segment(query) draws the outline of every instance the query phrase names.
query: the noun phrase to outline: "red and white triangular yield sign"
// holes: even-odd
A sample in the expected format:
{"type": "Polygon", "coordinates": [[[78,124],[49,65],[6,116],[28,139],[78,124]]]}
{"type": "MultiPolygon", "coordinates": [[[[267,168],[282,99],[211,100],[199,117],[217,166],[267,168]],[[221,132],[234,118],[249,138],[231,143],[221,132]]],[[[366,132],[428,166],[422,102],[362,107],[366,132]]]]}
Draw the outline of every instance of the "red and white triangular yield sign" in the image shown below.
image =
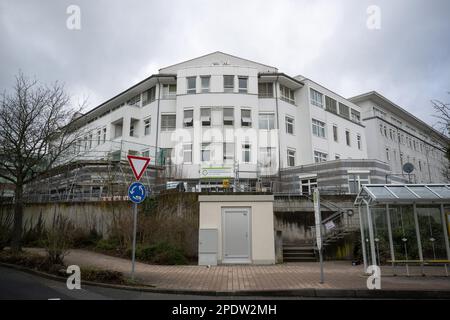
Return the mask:
{"type": "Polygon", "coordinates": [[[135,156],[131,155],[127,155],[128,160],[132,169],[134,175],[137,181],[139,181],[146,169],[149,164],[150,160],[150,158],[146,157],[135,156]]]}

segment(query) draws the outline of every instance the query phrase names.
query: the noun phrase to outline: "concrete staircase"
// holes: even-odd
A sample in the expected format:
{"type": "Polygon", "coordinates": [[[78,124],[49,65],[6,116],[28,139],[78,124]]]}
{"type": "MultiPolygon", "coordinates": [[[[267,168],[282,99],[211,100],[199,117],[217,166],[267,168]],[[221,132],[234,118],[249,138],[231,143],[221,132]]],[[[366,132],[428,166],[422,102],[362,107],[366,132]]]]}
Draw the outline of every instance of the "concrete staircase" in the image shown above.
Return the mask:
{"type": "Polygon", "coordinates": [[[283,262],[310,262],[317,261],[316,253],[313,245],[303,244],[283,243],[283,262]]]}

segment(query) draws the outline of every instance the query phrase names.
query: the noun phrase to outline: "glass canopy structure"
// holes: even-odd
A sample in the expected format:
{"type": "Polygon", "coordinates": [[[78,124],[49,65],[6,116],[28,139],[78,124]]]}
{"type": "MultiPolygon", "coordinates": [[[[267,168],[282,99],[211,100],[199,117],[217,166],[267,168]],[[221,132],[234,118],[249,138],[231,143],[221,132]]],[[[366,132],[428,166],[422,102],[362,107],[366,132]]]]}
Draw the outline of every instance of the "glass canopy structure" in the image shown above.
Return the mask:
{"type": "Polygon", "coordinates": [[[424,264],[434,265],[439,264],[444,265],[448,276],[447,264],[450,264],[449,236],[450,232],[450,184],[391,184],[387,185],[375,184],[362,185],[360,192],[354,201],[359,211],[361,234],[361,246],[365,270],[368,265],[379,265],[390,263],[394,266],[400,263],[405,264],[408,273],[408,264],[418,264],[422,266],[422,274],[424,264]]]}

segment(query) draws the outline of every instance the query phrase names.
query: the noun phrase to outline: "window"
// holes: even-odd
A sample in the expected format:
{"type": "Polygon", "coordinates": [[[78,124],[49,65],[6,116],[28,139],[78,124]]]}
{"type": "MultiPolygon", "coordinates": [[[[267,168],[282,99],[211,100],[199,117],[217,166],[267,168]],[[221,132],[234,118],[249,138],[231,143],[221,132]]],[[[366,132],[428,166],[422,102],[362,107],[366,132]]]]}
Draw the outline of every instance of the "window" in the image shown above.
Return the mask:
{"type": "Polygon", "coordinates": [[[89,149],[93,148],[92,147],[93,141],[93,137],[92,133],[90,133],[88,138],[89,142],[89,149]]]}
{"type": "Polygon", "coordinates": [[[312,119],[312,125],[313,133],[315,136],[325,138],[325,123],[314,119],[312,119]]]}
{"type": "Polygon", "coordinates": [[[107,129],[105,128],[107,127],[103,128],[102,133],[103,131],[103,138],[102,136],[103,142],[104,144],[106,141],[106,135],[107,129]]]}
{"type": "Polygon", "coordinates": [[[192,163],[192,144],[184,144],[183,147],[183,162],[186,163],[192,163]]]}
{"type": "Polygon", "coordinates": [[[149,118],[144,120],[144,135],[149,135],[151,132],[151,119],[149,118]]]}
{"type": "Polygon", "coordinates": [[[419,167],[419,171],[422,171],[422,167],[421,160],[419,160],[418,163],[419,167]]]}
{"type": "Polygon", "coordinates": [[[176,84],[164,84],[163,87],[163,99],[174,99],[176,96],[176,84]]]}
{"type": "Polygon", "coordinates": [[[156,88],[154,85],[153,87],[149,89],[144,92],[143,91],[142,100],[142,104],[143,106],[148,104],[154,101],[155,100],[156,92],[156,88]]]}
{"type": "Polygon", "coordinates": [[[234,76],[232,75],[224,75],[224,92],[234,92],[234,76]]]}
{"type": "Polygon", "coordinates": [[[244,143],[242,146],[242,161],[245,163],[249,163],[251,159],[251,145],[248,143],[244,143]]]}
{"type": "Polygon", "coordinates": [[[295,166],[295,157],[296,151],[292,149],[288,149],[287,152],[287,165],[290,167],[295,166]]]}
{"type": "Polygon", "coordinates": [[[202,143],[201,146],[201,162],[210,161],[210,143],[202,143]]]}
{"type": "Polygon", "coordinates": [[[310,92],[311,104],[317,106],[321,108],[323,108],[323,98],[322,100],[323,95],[319,92],[311,88],[310,87],[310,92]]]}
{"type": "Polygon", "coordinates": [[[232,108],[224,108],[223,111],[223,125],[226,126],[233,126],[234,124],[234,109],[232,108]]]}
{"type": "Polygon", "coordinates": [[[349,193],[352,194],[357,194],[360,190],[362,185],[365,184],[370,184],[369,173],[349,173],[348,179],[349,189],[349,193]]]}
{"type": "Polygon", "coordinates": [[[275,115],[272,113],[265,113],[263,114],[259,114],[259,129],[268,130],[270,130],[274,129],[274,119],[275,115]]]}
{"type": "Polygon", "coordinates": [[[239,91],[239,93],[247,93],[248,91],[248,77],[238,77],[239,91]]]}
{"type": "Polygon", "coordinates": [[[201,76],[201,93],[210,92],[210,76],[201,76]]]}
{"type": "Polygon", "coordinates": [[[195,94],[196,92],[196,77],[187,77],[187,94],[195,94]]]}
{"type": "Polygon", "coordinates": [[[402,152],[400,154],[400,161],[403,166],[403,164],[404,156],[402,152]]]}
{"type": "Polygon", "coordinates": [[[389,135],[391,140],[394,140],[393,135],[393,130],[391,129],[389,129],[389,135]]]}
{"type": "Polygon", "coordinates": [[[127,103],[128,105],[133,106],[139,107],[140,106],[141,96],[140,94],[137,95],[128,100],[127,103]]]}
{"type": "Polygon", "coordinates": [[[230,143],[226,142],[224,143],[223,144],[223,158],[224,162],[234,162],[234,143],[230,143]]]}
{"type": "Polygon", "coordinates": [[[175,130],[176,126],[176,115],[174,114],[162,114],[161,117],[161,131],[171,131],[175,130]]]}
{"type": "Polygon", "coordinates": [[[381,124],[379,124],[380,130],[380,132],[383,136],[383,125],[381,124]]]}
{"type": "Polygon", "coordinates": [[[390,161],[390,157],[389,148],[387,148],[385,149],[386,155],[386,160],[389,161],[390,161]]]}
{"type": "Polygon", "coordinates": [[[97,145],[100,145],[101,143],[101,130],[98,130],[97,133],[97,145]]]}
{"type": "Polygon", "coordinates": [[[114,126],[114,138],[117,138],[122,136],[123,124],[123,120],[120,121],[113,124],[114,126]]]}
{"type": "Polygon", "coordinates": [[[260,147],[259,152],[259,165],[260,165],[265,168],[269,168],[273,166],[276,162],[275,156],[275,152],[276,148],[272,147],[260,147]]]}
{"type": "Polygon", "coordinates": [[[360,134],[357,134],[357,146],[360,151],[362,149],[362,145],[361,136],[360,134]]]}
{"type": "Polygon", "coordinates": [[[383,130],[384,136],[387,137],[387,129],[385,125],[383,128],[383,130]]]}
{"type": "Polygon", "coordinates": [[[172,155],[173,149],[171,148],[162,148],[160,149],[159,158],[161,162],[161,165],[171,165],[172,163],[172,155]]]}
{"type": "Polygon", "coordinates": [[[327,96],[325,96],[325,102],[326,110],[337,114],[337,104],[336,100],[333,99],[327,96]]]}
{"type": "Polygon", "coordinates": [[[338,142],[338,129],[337,125],[333,125],[333,138],[335,142],[338,142]]]}
{"type": "Polygon", "coordinates": [[[251,114],[251,110],[247,109],[242,109],[241,112],[241,126],[244,127],[251,127],[252,125],[251,114]]]}
{"type": "Polygon", "coordinates": [[[184,110],[184,114],[183,125],[185,127],[193,127],[193,110],[184,110]]]}
{"type": "Polygon", "coordinates": [[[346,118],[350,118],[350,113],[349,109],[350,109],[349,107],[341,103],[339,103],[339,114],[342,116],[346,118]]]}
{"type": "Polygon", "coordinates": [[[352,120],[356,122],[360,123],[361,119],[360,112],[356,110],[352,109],[351,110],[351,120],[352,120]]]}
{"type": "Polygon", "coordinates": [[[327,161],[327,154],[322,152],[316,151],[314,151],[314,159],[315,163],[319,163],[327,161]]]}
{"type": "Polygon", "coordinates": [[[316,187],[317,189],[317,179],[316,177],[312,177],[310,178],[301,178],[300,181],[300,191],[301,195],[311,195],[313,192],[316,187]]]}
{"type": "Polygon", "coordinates": [[[211,126],[211,108],[202,108],[200,109],[201,117],[201,122],[203,127],[207,127],[211,126]]]}
{"type": "Polygon", "coordinates": [[[345,133],[346,138],[346,142],[347,146],[351,146],[350,133],[349,129],[348,131],[347,129],[345,133]]]}
{"type": "Polygon", "coordinates": [[[289,88],[285,86],[281,85],[280,86],[280,96],[281,100],[285,101],[292,104],[295,104],[294,91],[289,88]]]}
{"type": "Polygon", "coordinates": [[[258,86],[258,94],[260,98],[273,98],[273,83],[269,82],[267,83],[259,83],[258,86]]]}
{"type": "Polygon", "coordinates": [[[135,132],[135,125],[134,121],[131,121],[130,126],[129,136],[132,137],[134,136],[135,132]]]}
{"type": "Polygon", "coordinates": [[[294,134],[294,118],[290,117],[291,116],[287,116],[285,117],[286,133],[290,134],[294,134]]]}

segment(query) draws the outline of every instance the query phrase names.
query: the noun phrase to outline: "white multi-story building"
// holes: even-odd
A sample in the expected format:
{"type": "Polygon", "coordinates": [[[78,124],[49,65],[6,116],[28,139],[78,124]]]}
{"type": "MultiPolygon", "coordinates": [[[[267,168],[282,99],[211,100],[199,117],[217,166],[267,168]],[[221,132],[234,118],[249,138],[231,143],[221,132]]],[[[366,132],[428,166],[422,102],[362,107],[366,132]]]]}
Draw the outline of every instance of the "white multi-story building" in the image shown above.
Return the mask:
{"type": "Polygon", "coordinates": [[[151,76],[76,119],[86,134],[77,147],[78,158],[99,158],[110,156],[111,150],[120,149],[125,152],[150,156],[155,164],[172,164],[176,178],[195,181],[207,178],[209,183],[216,178],[221,183],[223,177],[253,179],[260,175],[277,175],[280,169],[337,159],[367,159],[367,151],[364,127],[361,123],[361,107],[303,77],[294,78],[279,72],[277,68],[218,52],[210,54],[160,69],[159,73],[151,76]]]}
{"type": "Polygon", "coordinates": [[[445,156],[445,149],[448,144],[448,138],[396,104],[380,94],[373,91],[348,99],[362,107],[362,119],[366,129],[367,144],[371,147],[367,149],[369,158],[381,160],[389,164],[393,175],[404,175],[403,167],[404,163],[412,163],[414,167],[411,180],[418,183],[434,183],[443,182],[448,183],[448,162],[445,156]]]}
{"type": "Polygon", "coordinates": [[[151,164],[169,167],[171,179],[184,180],[200,189],[221,187],[224,179],[255,181],[260,177],[288,177],[288,188],[309,190],[319,182],[331,186],[344,185],[345,192],[354,193],[362,183],[382,182],[389,173],[402,173],[401,164],[410,160],[419,170],[418,181],[437,182],[442,180],[437,165],[442,163],[444,157],[434,140],[442,142],[446,139],[421,121],[377,94],[362,95],[349,100],[302,76],[290,77],[273,67],[219,52],[203,56],[160,69],[158,74],[154,74],[74,120],[85,133],[75,149],[77,159],[98,159],[112,157],[124,158],[124,154],[138,154],[151,157],[151,164]],[[383,138],[378,134],[379,124],[383,138]],[[402,142],[397,144],[398,133],[402,142]]]}

